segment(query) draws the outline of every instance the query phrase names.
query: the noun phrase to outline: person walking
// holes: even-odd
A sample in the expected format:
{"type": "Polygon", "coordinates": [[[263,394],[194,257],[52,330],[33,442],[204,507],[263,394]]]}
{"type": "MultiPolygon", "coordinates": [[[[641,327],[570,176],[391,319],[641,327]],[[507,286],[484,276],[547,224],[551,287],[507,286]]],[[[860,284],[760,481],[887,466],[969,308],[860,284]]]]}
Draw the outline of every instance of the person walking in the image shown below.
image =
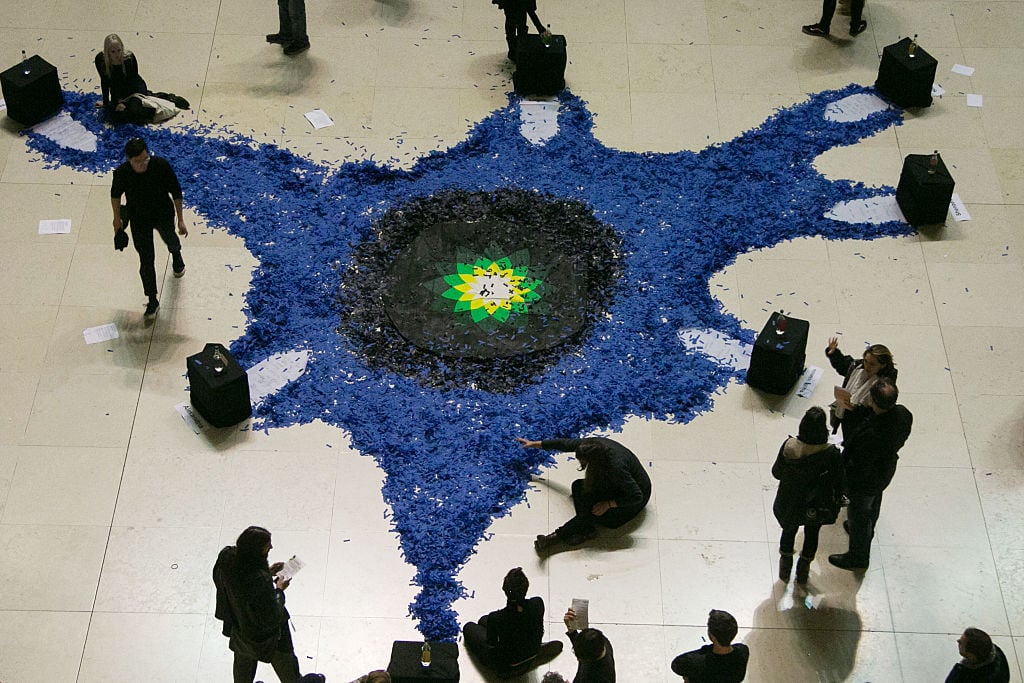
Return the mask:
{"type": "Polygon", "coordinates": [[[952,669],[945,680],[945,683],[1008,683],[1010,679],[1009,667],[1006,657],[1001,648],[994,644],[986,632],[973,627],[968,627],[957,640],[959,652],[962,658],[952,669]]]}
{"type": "MultiPolygon", "coordinates": [[[[837,0],[823,0],[821,17],[818,23],[802,26],[802,32],[812,36],[828,38],[830,34],[830,25],[836,9],[837,0]]],[[[868,23],[862,17],[864,6],[864,0],[851,0],[849,4],[849,14],[850,18],[849,29],[849,35],[854,37],[865,31],[868,23]]]]}
{"type": "Polygon", "coordinates": [[[808,580],[810,565],[816,554],[821,526],[835,522],[839,512],[839,497],[842,493],[844,472],[842,457],[837,447],[829,443],[825,411],[816,406],[807,410],[800,423],[797,437],[790,437],[783,442],[771,471],[779,484],[772,510],[782,529],[780,543],[779,578],[788,583],[792,570],[796,536],[800,527],[804,529],[803,544],[797,564],[795,582],[804,585],[808,580]]]}
{"type": "Polygon", "coordinates": [[[250,526],[240,534],[234,546],[228,546],[221,550],[213,569],[213,580],[216,587],[215,617],[223,622],[223,634],[229,638],[229,646],[234,654],[233,683],[253,683],[259,661],[270,663],[282,683],[294,683],[299,681],[301,676],[289,629],[289,615],[285,607],[285,592],[291,582],[275,575],[283,569],[284,563],[268,564],[268,555],[272,547],[270,532],[259,526],[250,526]]]}
{"type": "Polygon", "coordinates": [[[187,237],[188,232],[183,215],[182,192],[178,179],[171,165],[166,159],[150,155],[146,142],[140,138],[132,138],[125,146],[126,161],[114,170],[110,194],[115,235],[125,229],[125,216],[130,230],[133,244],[140,260],[140,276],[148,301],[144,314],[145,319],[151,320],[156,317],[159,306],[155,266],[154,229],[158,232],[171,254],[174,277],[179,278],[184,275],[185,265],[181,252],[181,243],[178,236],[187,237]],[[122,195],[127,199],[123,217],[121,203],[122,195]],[[175,234],[175,218],[177,222],[177,234],[175,234]]]}

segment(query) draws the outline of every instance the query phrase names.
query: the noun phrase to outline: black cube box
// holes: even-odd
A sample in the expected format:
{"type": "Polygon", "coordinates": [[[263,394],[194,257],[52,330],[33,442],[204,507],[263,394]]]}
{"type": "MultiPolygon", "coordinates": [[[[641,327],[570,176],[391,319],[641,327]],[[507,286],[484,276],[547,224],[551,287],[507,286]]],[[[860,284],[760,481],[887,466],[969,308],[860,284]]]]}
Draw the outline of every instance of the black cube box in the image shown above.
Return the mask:
{"type": "Polygon", "coordinates": [[[210,343],[205,345],[203,352],[187,357],[187,375],[190,387],[190,401],[200,415],[214,427],[224,427],[236,424],[252,415],[248,380],[248,376],[226,348],[219,344],[210,343]]]}
{"type": "Polygon", "coordinates": [[[387,670],[391,677],[393,683],[419,683],[426,681],[445,683],[457,683],[460,679],[458,660],[458,647],[456,643],[430,641],[431,653],[431,665],[425,667],[421,663],[422,642],[404,641],[394,641],[391,657],[387,670]]]}
{"type": "Polygon", "coordinates": [[[564,74],[567,62],[566,41],[563,35],[542,36],[538,34],[528,34],[520,37],[517,46],[516,70],[513,75],[513,81],[516,92],[522,95],[543,95],[548,96],[557,94],[565,87],[564,74]]]}
{"type": "Polygon", "coordinates": [[[905,159],[896,194],[897,202],[905,217],[912,226],[944,223],[947,215],[955,184],[940,156],[936,155],[908,155],[905,159]]]}
{"type": "Polygon", "coordinates": [[[780,313],[773,313],[756,340],[752,349],[750,364],[747,373],[747,384],[772,394],[782,395],[787,393],[797,381],[803,371],[809,327],[809,322],[785,316],[780,313]]]}
{"type": "Polygon", "coordinates": [[[928,107],[932,102],[931,92],[938,62],[918,45],[912,58],[909,53],[911,38],[905,38],[900,41],[884,48],[875,87],[881,94],[894,103],[902,107],[928,107]]]}
{"type": "Polygon", "coordinates": [[[56,68],[37,55],[35,55],[0,73],[0,85],[7,107],[8,116],[24,126],[30,126],[51,117],[59,111],[63,105],[63,94],[60,88],[56,68]]]}

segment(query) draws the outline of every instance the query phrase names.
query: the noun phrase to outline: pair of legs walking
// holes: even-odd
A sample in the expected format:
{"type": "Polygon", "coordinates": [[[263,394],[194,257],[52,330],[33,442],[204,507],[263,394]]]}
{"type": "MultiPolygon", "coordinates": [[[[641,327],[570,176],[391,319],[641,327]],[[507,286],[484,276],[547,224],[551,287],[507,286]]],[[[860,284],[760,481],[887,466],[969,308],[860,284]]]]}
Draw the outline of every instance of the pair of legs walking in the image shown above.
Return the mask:
{"type": "MultiPolygon", "coordinates": [[[[831,22],[836,9],[837,0],[823,0],[822,15],[818,23],[802,27],[803,33],[823,37],[829,36],[831,22]]],[[[866,23],[863,19],[864,0],[850,0],[850,24],[849,32],[852,37],[858,35],[866,29],[866,23]]]]}
{"type": "Polygon", "coordinates": [[[154,230],[159,234],[172,256],[172,268],[176,278],[184,274],[185,266],[181,253],[181,242],[175,231],[173,219],[156,224],[143,224],[133,219],[129,225],[134,247],[138,254],[140,262],[139,272],[145,293],[149,300],[146,311],[147,318],[154,316],[159,305],[157,298],[157,286],[155,266],[155,247],[153,234],[154,230]]]}

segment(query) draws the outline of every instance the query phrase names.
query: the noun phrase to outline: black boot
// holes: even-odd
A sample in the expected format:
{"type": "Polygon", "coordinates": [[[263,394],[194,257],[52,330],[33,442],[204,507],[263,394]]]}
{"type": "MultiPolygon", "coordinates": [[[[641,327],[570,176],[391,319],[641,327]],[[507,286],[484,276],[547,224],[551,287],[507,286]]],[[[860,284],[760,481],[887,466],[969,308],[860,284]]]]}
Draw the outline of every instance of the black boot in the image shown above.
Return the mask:
{"type": "Polygon", "coordinates": [[[537,535],[534,545],[537,552],[541,553],[558,544],[560,540],[556,533],[552,533],[545,535],[537,535]]]}
{"type": "Polygon", "coordinates": [[[795,583],[802,585],[808,583],[810,565],[813,558],[806,558],[801,556],[797,563],[795,579],[795,583]]]}
{"type": "Polygon", "coordinates": [[[789,581],[793,565],[793,553],[781,553],[779,560],[779,579],[787,583],[789,581]]]}

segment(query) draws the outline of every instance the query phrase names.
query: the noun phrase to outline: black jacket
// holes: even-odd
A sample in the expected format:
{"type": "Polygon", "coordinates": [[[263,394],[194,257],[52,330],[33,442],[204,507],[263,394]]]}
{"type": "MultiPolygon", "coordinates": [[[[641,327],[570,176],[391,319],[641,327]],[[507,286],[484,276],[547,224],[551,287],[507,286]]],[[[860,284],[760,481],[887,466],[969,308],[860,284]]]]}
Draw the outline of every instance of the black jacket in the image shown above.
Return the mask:
{"type": "Polygon", "coordinates": [[[269,663],[277,649],[291,649],[288,631],[288,613],[285,607],[284,592],[276,588],[272,577],[267,566],[244,566],[237,561],[236,546],[226,546],[220,553],[213,569],[213,578],[216,589],[215,617],[223,621],[223,634],[229,637],[231,650],[269,663]]]}
{"type": "MultiPolygon", "coordinates": [[[[634,506],[645,506],[651,497],[652,487],[649,475],[635,454],[620,443],[606,438],[594,438],[610,451],[608,469],[605,476],[593,482],[593,494],[597,500],[614,500],[619,507],[634,506]]],[[[576,452],[582,439],[548,439],[541,442],[544,449],[566,452],[576,452]]]]}
{"type": "Polygon", "coordinates": [[[911,412],[901,405],[897,405],[888,411],[877,415],[873,413],[864,420],[853,430],[845,436],[843,454],[846,471],[847,488],[851,494],[878,495],[889,485],[895,473],[899,451],[910,434],[913,420],[911,412]]]}
{"type": "Polygon", "coordinates": [[[794,438],[790,438],[781,446],[771,474],[780,481],[773,507],[774,515],[782,528],[792,528],[807,523],[806,512],[810,495],[814,492],[828,488],[837,493],[843,490],[843,462],[839,449],[830,443],[815,447],[805,444],[794,438]]]}

